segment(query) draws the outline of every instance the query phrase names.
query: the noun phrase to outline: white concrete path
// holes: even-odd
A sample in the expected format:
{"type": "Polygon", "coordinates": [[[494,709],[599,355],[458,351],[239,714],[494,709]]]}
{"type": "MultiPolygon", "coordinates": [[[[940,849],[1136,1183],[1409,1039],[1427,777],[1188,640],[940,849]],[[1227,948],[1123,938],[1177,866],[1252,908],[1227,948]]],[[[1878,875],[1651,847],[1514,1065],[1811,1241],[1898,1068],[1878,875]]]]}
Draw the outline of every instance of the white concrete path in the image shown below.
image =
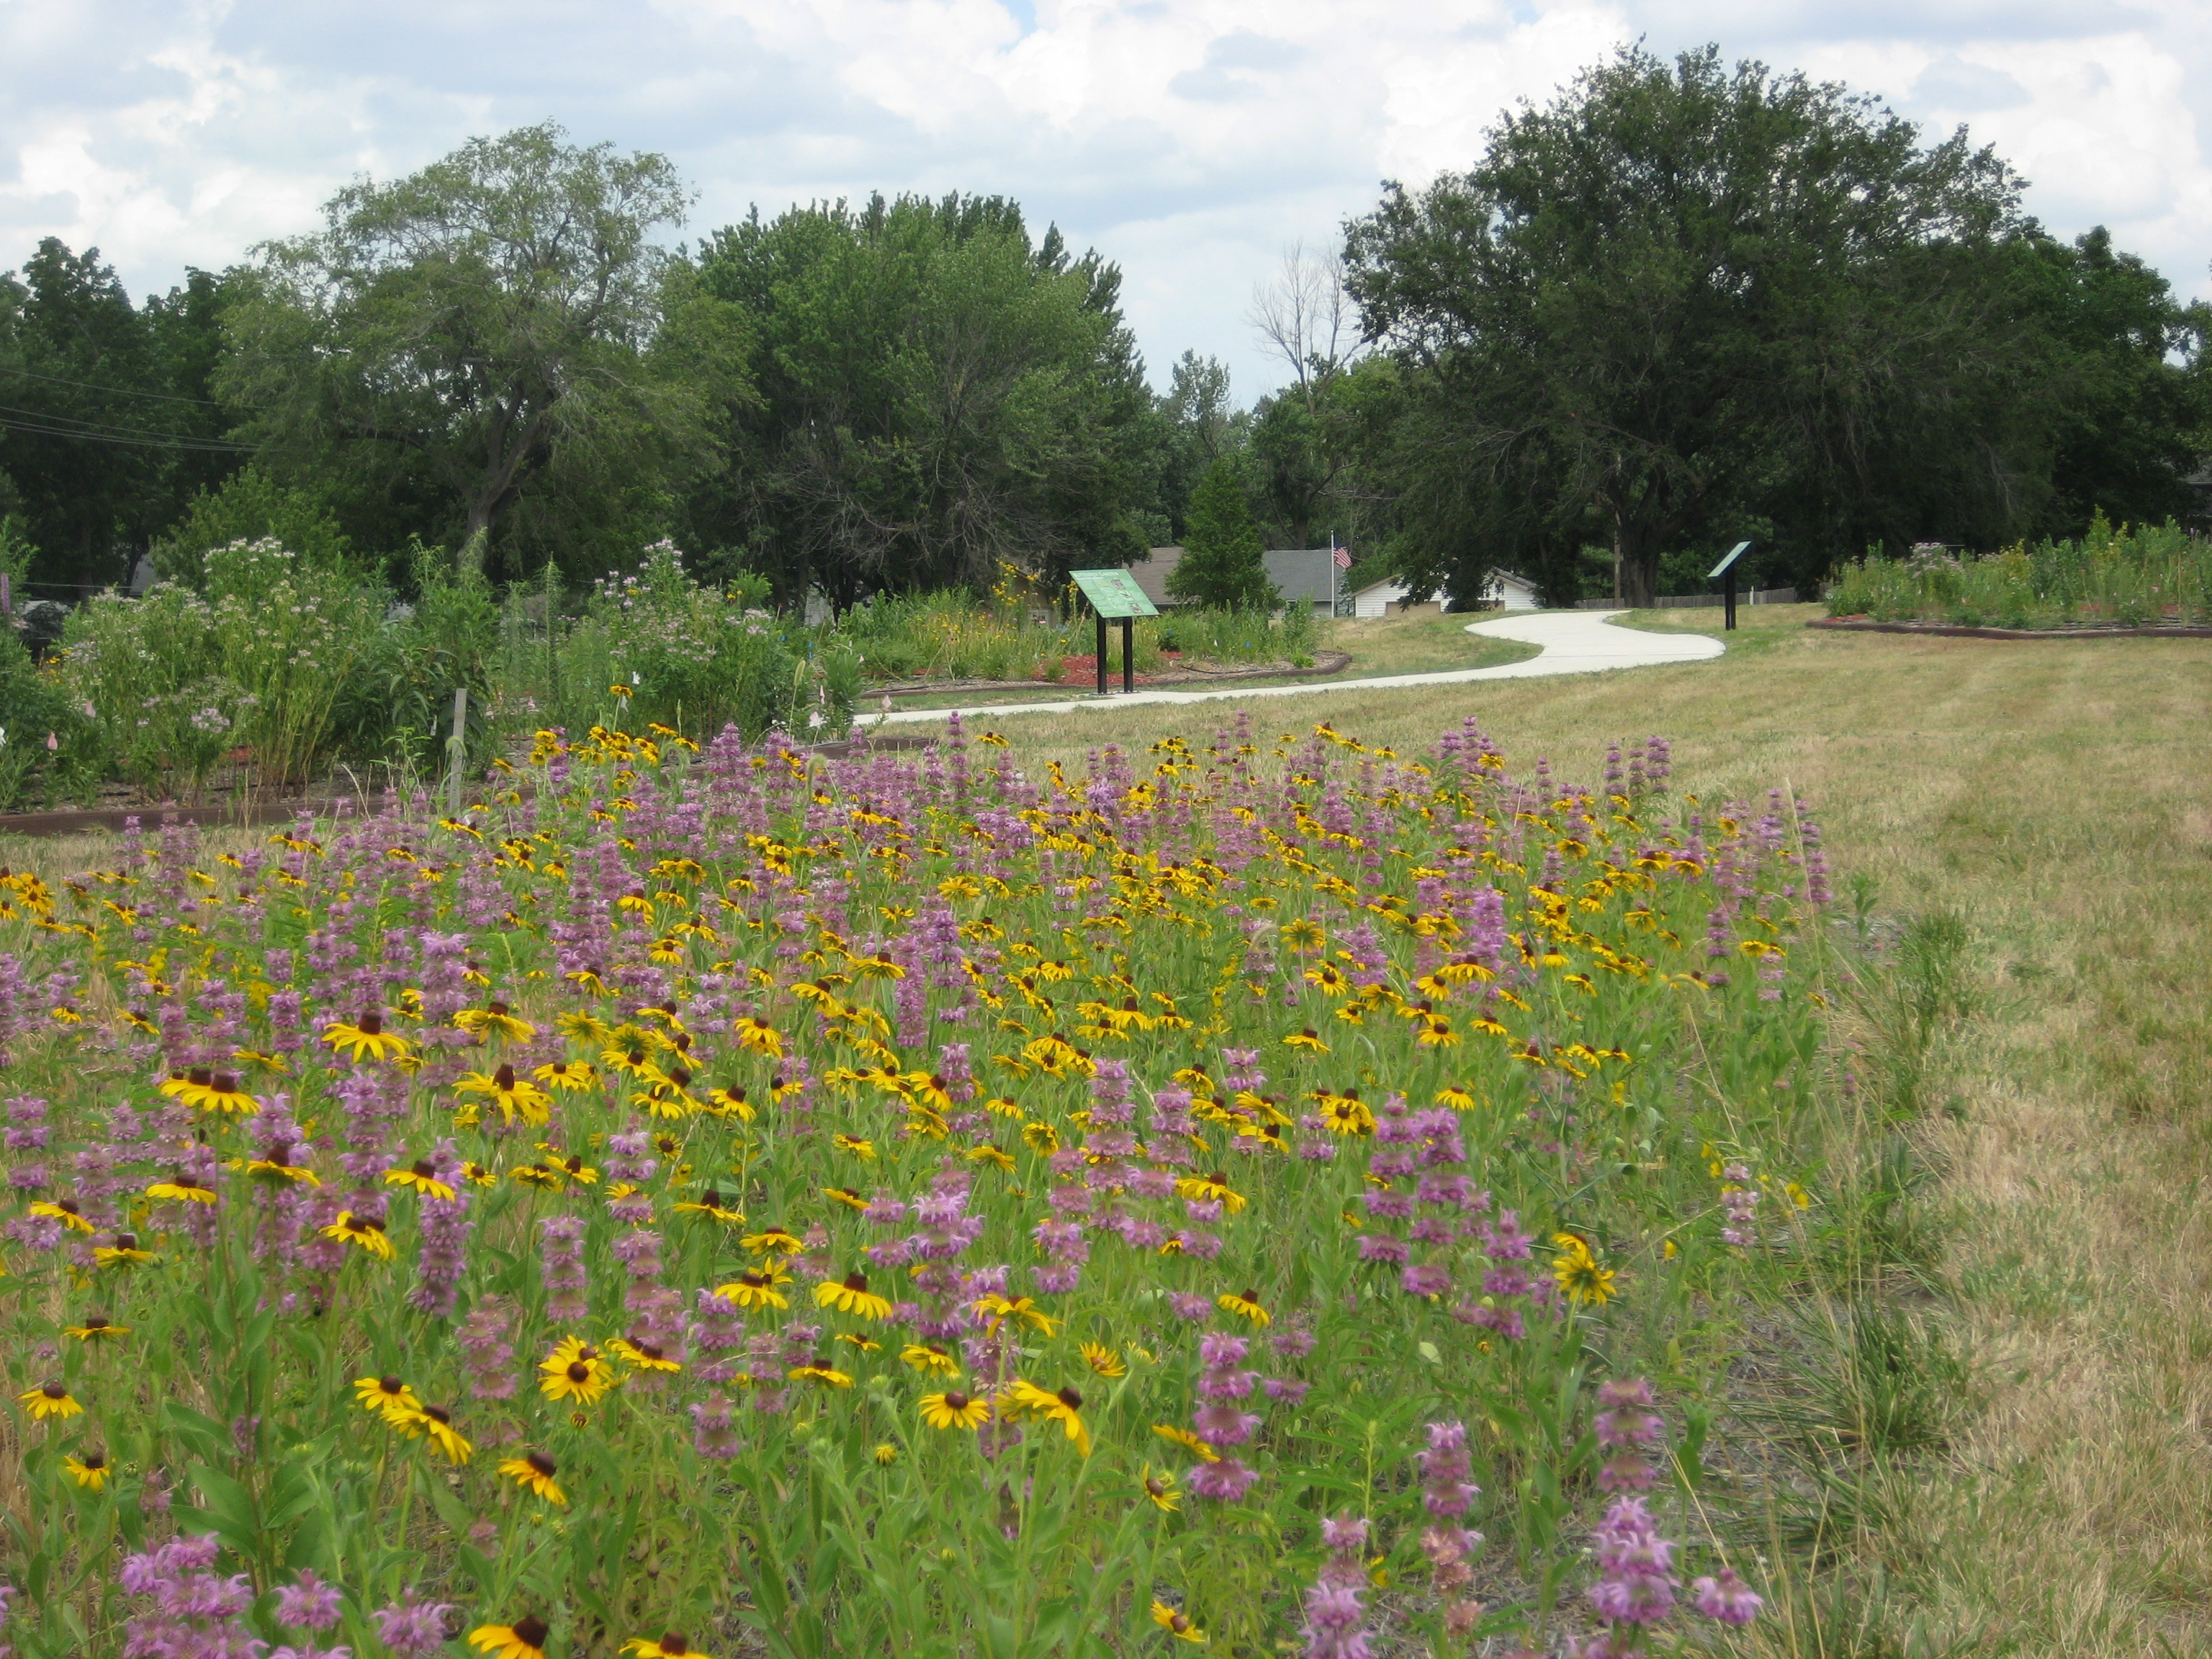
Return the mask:
{"type": "MultiPolygon", "coordinates": [[[[1407,689],[1492,680],[1580,673],[1710,659],[1723,654],[1724,644],[1710,635],[1648,632],[1614,627],[1610,622],[1620,611],[1542,612],[1468,624],[1467,633],[1536,644],[1543,648],[1536,657],[1496,666],[1247,688],[1234,684],[1203,690],[1144,690],[1109,697],[981,706],[957,710],[966,720],[1034,713],[1063,714],[1150,704],[1182,705],[1366,690],[1407,689]]],[[[899,710],[855,722],[868,726],[939,721],[954,709],[899,710]]]]}

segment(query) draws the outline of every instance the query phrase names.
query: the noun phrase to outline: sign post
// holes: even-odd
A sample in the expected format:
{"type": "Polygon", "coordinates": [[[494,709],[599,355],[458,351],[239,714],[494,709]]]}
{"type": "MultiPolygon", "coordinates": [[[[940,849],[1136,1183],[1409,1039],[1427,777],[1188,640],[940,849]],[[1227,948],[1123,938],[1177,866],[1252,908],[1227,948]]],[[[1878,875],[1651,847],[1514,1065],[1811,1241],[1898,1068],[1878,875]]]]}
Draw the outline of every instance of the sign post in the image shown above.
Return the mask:
{"type": "Polygon", "coordinates": [[[1747,540],[1737,544],[1709,574],[1708,581],[1725,577],[1724,599],[1724,631],[1733,631],[1736,627],[1737,562],[1753,544],[1747,540]]]}
{"type": "Polygon", "coordinates": [[[1123,691],[1133,691],[1133,621],[1136,617],[1157,616],[1158,611],[1128,571],[1121,568],[1071,572],[1071,579],[1092,606],[1097,623],[1097,687],[1099,696],[1107,696],[1108,621],[1118,620],[1121,623],[1123,691]]]}

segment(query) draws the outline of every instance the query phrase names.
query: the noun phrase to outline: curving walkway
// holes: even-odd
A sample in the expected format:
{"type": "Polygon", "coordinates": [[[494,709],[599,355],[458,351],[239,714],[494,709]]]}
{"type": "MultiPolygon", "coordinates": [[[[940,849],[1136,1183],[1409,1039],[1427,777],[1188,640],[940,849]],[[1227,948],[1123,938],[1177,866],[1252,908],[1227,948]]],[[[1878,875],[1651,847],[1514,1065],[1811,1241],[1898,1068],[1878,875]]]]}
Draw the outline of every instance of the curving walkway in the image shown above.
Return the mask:
{"type": "Polygon", "coordinates": [[[1354,690],[1391,690],[1577,673],[1707,659],[1723,653],[1723,641],[1703,635],[1653,633],[1614,627],[1609,620],[1621,611],[1542,612],[1471,623],[1467,633],[1540,645],[1539,656],[1491,667],[1313,682],[1280,686],[1194,690],[1151,690],[1107,697],[979,706],[969,708],[896,711],[864,722],[869,726],[939,721],[955,711],[966,719],[1037,713],[1057,714],[1150,704],[1176,705],[1321,694],[1354,690]]]}

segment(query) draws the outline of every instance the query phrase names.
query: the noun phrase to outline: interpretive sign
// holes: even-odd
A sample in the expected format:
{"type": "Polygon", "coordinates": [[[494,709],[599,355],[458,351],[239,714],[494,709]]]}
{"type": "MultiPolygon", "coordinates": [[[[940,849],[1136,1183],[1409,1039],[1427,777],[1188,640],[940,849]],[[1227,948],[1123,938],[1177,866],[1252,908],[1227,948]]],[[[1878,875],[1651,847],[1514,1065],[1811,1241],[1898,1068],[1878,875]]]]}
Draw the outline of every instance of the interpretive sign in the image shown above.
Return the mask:
{"type": "Polygon", "coordinates": [[[1724,597],[1724,631],[1734,630],[1736,625],[1737,562],[1752,544],[1749,540],[1738,542],[1709,574],[1708,580],[1725,579],[1724,597]]]}
{"type": "Polygon", "coordinates": [[[1158,616],[1158,611],[1130,572],[1123,568],[1072,571],[1071,579],[1093,606],[1095,614],[1103,620],[1158,616]]]}

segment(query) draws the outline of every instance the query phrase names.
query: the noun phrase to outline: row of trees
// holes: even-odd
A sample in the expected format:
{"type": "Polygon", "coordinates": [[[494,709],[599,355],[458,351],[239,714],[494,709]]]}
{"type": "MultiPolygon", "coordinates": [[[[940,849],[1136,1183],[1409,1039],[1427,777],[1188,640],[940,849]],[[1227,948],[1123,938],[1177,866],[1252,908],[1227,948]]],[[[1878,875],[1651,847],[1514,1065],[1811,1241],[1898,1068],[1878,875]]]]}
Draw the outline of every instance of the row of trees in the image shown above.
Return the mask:
{"type": "Polygon", "coordinates": [[[64,586],[118,580],[149,544],[177,568],[208,538],[277,528],[333,551],[399,550],[412,538],[467,548],[495,575],[599,573],[665,533],[770,579],[781,600],[989,582],[1009,562],[1049,581],[1071,567],[1124,562],[1189,532],[1249,576],[1251,545],[1350,542],[1368,572],[1467,593],[1492,564],[1521,568],[1559,598],[1616,584],[1631,599],[1690,586],[1714,544],[1750,535],[1761,544],[1763,579],[1810,581],[1871,541],[1993,544],[2078,526],[2094,508],[2136,520],[2196,512],[2187,480],[2212,442],[2211,317],[2100,231],[2062,243],[2021,210],[2022,180],[1960,133],[1935,143],[1869,99],[1702,51],[1666,63],[1634,49],[1591,70],[1550,105],[1507,113],[1476,166],[1415,192],[1394,185],[1330,252],[1292,252],[1253,308],[1285,384],[1240,409],[1220,363],[1185,352],[1156,396],[1119,307],[1119,270],[994,197],[819,204],[748,220],[672,250],[689,198],[665,158],[576,146],[550,125],[477,142],[414,176],[341,191],[318,229],[135,307],[98,256],[44,242],[0,298],[0,562],[39,549],[34,580],[64,586]]]}

